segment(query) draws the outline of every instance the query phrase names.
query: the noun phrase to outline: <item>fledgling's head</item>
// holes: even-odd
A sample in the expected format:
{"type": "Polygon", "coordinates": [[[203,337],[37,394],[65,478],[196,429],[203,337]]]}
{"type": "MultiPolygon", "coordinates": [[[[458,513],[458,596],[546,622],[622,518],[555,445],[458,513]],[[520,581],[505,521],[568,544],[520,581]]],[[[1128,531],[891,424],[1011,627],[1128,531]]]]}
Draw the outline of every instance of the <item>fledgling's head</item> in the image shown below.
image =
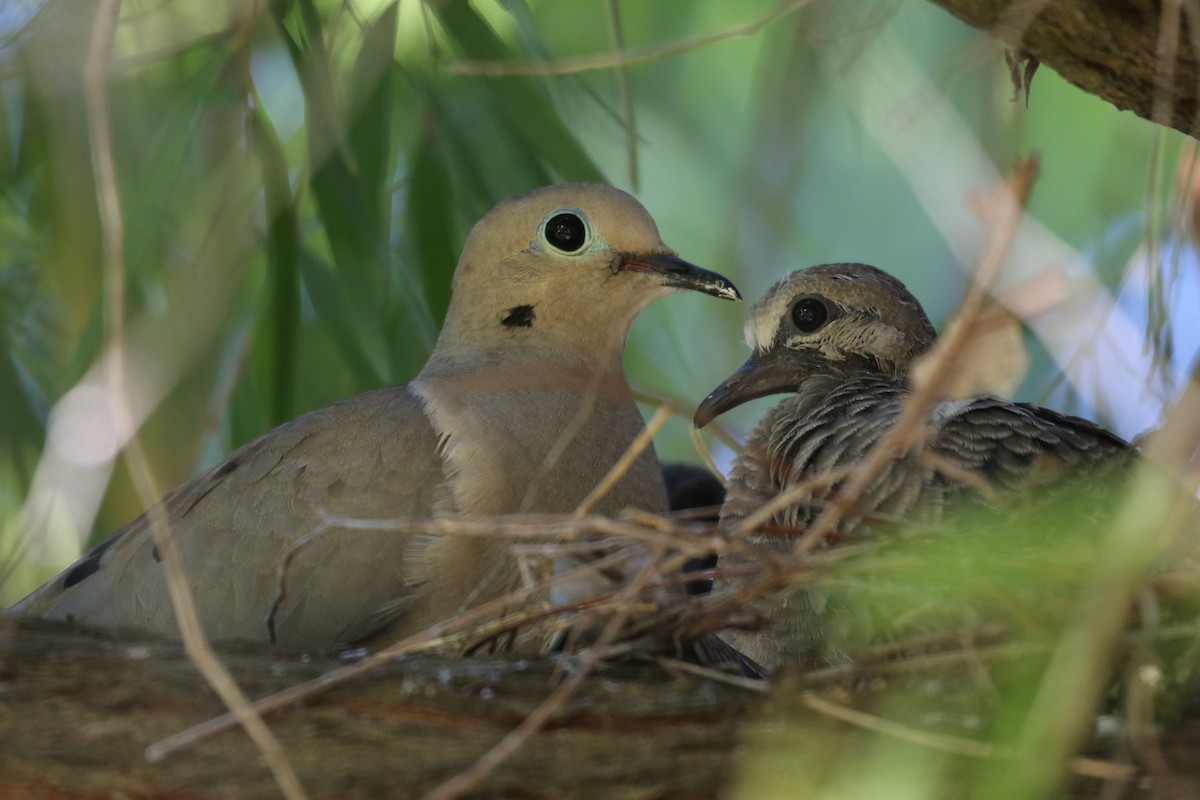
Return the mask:
{"type": "Polygon", "coordinates": [[[912,361],[934,343],[937,334],[919,302],[898,279],[873,266],[855,263],[824,264],[798,270],[775,283],[749,312],[744,335],[753,352],[747,362],[703,400],[694,420],[701,427],[722,413],[755,398],[799,389],[806,377],[820,372],[862,370],[897,379],[907,374],[912,361]]]}

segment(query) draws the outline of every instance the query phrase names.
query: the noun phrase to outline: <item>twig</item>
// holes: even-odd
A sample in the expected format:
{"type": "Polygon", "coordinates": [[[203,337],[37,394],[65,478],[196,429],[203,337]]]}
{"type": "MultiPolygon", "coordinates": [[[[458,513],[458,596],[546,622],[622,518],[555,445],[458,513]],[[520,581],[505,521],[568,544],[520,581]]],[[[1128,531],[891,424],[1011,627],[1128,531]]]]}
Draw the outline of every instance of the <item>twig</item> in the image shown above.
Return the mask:
{"type": "Polygon", "coordinates": [[[624,477],[632,465],[652,442],[654,436],[658,433],[674,411],[674,406],[668,402],[660,407],[647,425],[630,444],[622,455],[597,485],[593,488],[576,509],[573,516],[576,520],[588,514],[595,505],[608,494],[620,479],[624,477]]]}
{"type": "MultiPolygon", "coordinates": [[[[626,539],[653,544],[664,544],[698,553],[712,548],[725,549],[725,540],[715,535],[698,540],[697,533],[711,530],[711,524],[688,523],[654,515],[654,519],[666,524],[662,527],[623,517],[613,518],[592,515],[583,517],[558,514],[514,514],[489,517],[457,517],[430,519],[373,519],[326,516],[308,537],[320,535],[327,529],[357,530],[391,532],[399,534],[428,533],[443,536],[492,537],[500,536],[521,540],[551,540],[555,542],[583,541],[598,536],[626,539]]],[[[291,547],[303,546],[302,539],[291,547]]]]}
{"type": "Polygon", "coordinates": [[[637,596],[654,570],[661,555],[660,551],[622,591],[617,611],[609,620],[594,646],[584,657],[581,664],[532,712],[512,731],[471,766],[426,795],[424,800],[449,800],[460,796],[476,786],[502,763],[509,758],[547,723],[552,716],[570,699],[594,669],[604,655],[607,648],[615,639],[629,614],[632,598],[637,596]]]}
{"type": "Polygon", "coordinates": [[[720,476],[724,479],[726,477],[721,470],[702,436],[700,430],[693,425],[688,425],[688,431],[694,450],[699,456],[709,470],[715,475],[720,476]]]}
{"type": "Polygon", "coordinates": [[[638,51],[610,51],[587,56],[546,61],[460,61],[443,65],[442,69],[447,75],[492,77],[515,76],[558,76],[651,63],[712,45],[729,39],[752,36],[768,25],[808,5],[813,0],[785,0],[763,16],[742,25],[714,34],[659,45],[638,51]]]}
{"type": "MultiPolygon", "coordinates": [[[[615,69],[615,76],[617,102],[621,105],[624,117],[623,126],[625,133],[630,185],[636,194],[639,184],[638,151],[638,142],[636,118],[636,108],[633,98],[627,66],[621,65],[615,69]]],[[[625,53],[625,42],[620,10],[619,0],[608,0],[608,10],[614,57],[618,58],[625,53]]]]}
{"type": "MultiPolygon", "coordinates": [[[[670,403],[674,408],[673,414],[687,423],[690,429],[695,427],[691,425],[695,410],[695,403],[687,400],[677,395],[659,390],[651,391],[641,390],[634,388],[633,393],[635,400],[639,403],[658,407],[670,403]]],[[[705,430],[710,432],[727,446],[736,451],[740,451],[742,447],[741,441],[724,426],[721,418],[706,426],[705,430]]],[[[720,473],[711,463],[714,472],[720,473]]]]}
{"type": "Polygon", "coordinates": [[[770,694],[770,684],[761,679],[747,678],[709,667],[679,660],[660,657],[654,660],[665,669],[688,673],[730,686],[763,695],[770,694]]]}
{"type": "Polygon", "coordinates": [[[538,492],[542,490],[543,479],[552,472],[570,444],[593,416],[600,389],[600,385],[610,378],[604,372],[598,371],[592,377],[572,418],[561,430],[531,478],[519,508],[521,512],[527,511],[534,505],[538,492]]]}
{"type": "Polygon", "coordinates": [[[1195,496],[1181,490],[1172,476],[1185,473],[1192,453],[1200,438],[1200,373],[1194,372],[1182,397],[1168,415],[1162,428],[1150,437],[1146,450],[1146,463],[1135,472],[1135,479],[1121,508],[1096,550],[1099,560],[1077,597],[1074,618],[1054,647],[1018,740],[1026,774],[1021,784],[1032,795],[1047,794],[1060,778],[1056,771],[1084,738],[1096,701],[1107,682],[1110,666],[1126,624],[1126,614],[1137,591],[1182,530],[1194,510],[1195,496]]]}
{"type": "Polygon", "coordinates": [[[848,467],[822,472],[807,478],[775,496],[741,520],[730,535],[733,540],[744,538],[751,532],[759,529],[780,511],[807,497],[816,490],[827,489],[840,482],[852,474],[855,468],[848,467]]]}
{"type": "MultiPolygon", "coordinates": [[[[609,566],[629,557],[631,553],[619,553],[610,555],[555,576],[534,586],[519,589],[487,602],[390,645],[352,664],[328,672],[314,679],[267,696],[254,702],[252,707],[261,715],[292,704],[365,673],[401,654],[446,644],[448,634],[461,639],[460,632],[505,609],[524,604],[537,593],[558,584],[576,580],[589,571],[609,566]]],[[[146,748],[156,761],[174,751],[226,730],[238,720],[227,713],[164,738],[146,748]]],[[[552,615],[611,602],[609,594],[568,607],[523,609],[519,612],[492,622],[485,630],[473,629],[469,635],[495,637],[512,627],[552,615]]],[[[484,523],[483,519],[471,523],[484,523]]]]}
{"type": "Polygon", "coordinates": [[[108,87],[113,43],[120,11],[120,0],[101,0],[92,32],[85,72],[85,89],[98,203],[104,246],[106,332],[108,359],[108,390],[116,429],[129,434],[126,451],[133,479],[148,507],[152,534],[164,568],[167,585],[185,649],[193,663],[256,744],[286,798],[305,798],[304,792],[279,743],[252,708],[207,641],[198,618],[183,563],[173,541],[168,513],[157,501],[161,494],[135,431],[127,391],[124,324],[124,224],[116,174],[108,100],[108,87]]]}
{"type": "MultiPolygon", "coordinates": [[[[977,758],[991,758],[1012,759],[1017,754],[1005,748],[997,748],[985,742],[949,735],[920,730],[826,700],[814,694],[806,692],[799,698],[807,706],[820,713],[863,729],[891,736],[900,740],[948,753],[977,758]]],[[[1080,757],[1071,760],[1071,770],[1081,776],[1124,781],[1132,780],[1136,773],[1131,766],[1089,758],[1080,757]]]]}
{"type": "Polygon", "coordinates": [[[801,682],[807,686],[816,686],[843,680],[855,674],[883,675],[897,673],[915,673],[922,670],[950,665],[959,665],[973,659],[988,661],[1046,653],[1048,645],[1021,642],[997,644],[973,648],[969,653],[961,650],[954,650],[932,654],[925,654],[899,659],[893,659],[875,663],[860,661],[809,671],[804,674],[801,682]]]}

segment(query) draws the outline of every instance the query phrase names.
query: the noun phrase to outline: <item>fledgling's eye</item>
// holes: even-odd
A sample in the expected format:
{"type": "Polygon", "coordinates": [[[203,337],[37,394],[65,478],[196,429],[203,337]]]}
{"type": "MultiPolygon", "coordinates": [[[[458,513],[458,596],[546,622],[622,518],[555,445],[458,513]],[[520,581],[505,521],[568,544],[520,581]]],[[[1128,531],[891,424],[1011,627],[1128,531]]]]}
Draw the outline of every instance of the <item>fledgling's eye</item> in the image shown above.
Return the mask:
{"type": "Polygon", "coordinates": [[[571,211],[565,211],[553,215],[545,222],[543,230],[544,239],[553,248],[564,253],[570,254],[578,252],[586,246],[590,240],[588,223],[579,213],[571,211]]]}
{"type": "Polygon", "coordinates": [[[799,330],[804,333],[814,333],[824,326],[830,317],[829,310],[823,301],[817,298],[810,297],[801,299],[794,303],[791,310],[792,321],[799,330]]]}

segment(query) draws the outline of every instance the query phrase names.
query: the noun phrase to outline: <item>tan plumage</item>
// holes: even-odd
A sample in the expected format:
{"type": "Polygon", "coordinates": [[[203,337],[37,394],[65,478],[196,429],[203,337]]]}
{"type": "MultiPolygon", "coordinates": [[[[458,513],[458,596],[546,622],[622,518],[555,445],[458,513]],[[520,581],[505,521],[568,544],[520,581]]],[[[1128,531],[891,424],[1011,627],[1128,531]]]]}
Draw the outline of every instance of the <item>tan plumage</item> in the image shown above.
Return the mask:
{"type": "MultiPolygon", "coordinates": [[[[574,510],[644,427],[621,366],[625,339],[633,318],[655,299],[685,288],[738,300],[736,289],[725,279],[681,261],[661,242],[653,220],[633,197],[604,185],[568,184],[530,192],[501,203],[475,226],[461,254],[445,325],[426,365],[412,382],[352,397],[294,420],[242,447],[213,469],[169,494],[163,501],[206,631],[214,639],[268,640],[267,613],[276,591],[280,558],[325,517],[412,518],[574,510]]],[[[275,616],[275,642],[291,648],[322,648],[376,636],[401,637],[517,587],[520,578],[506,541],[333,530],[300,550],[288,572],[289,595],[275,616]]],[[[14,607],[27,614],[178,635],[147,517],[143,515],[14,607]]],[[[648,449],[594,510],[612,514],[626,507],[663,511],[668,503],[654,452],[648,449]]]]}
{"type": "MultiPolygon", "coordinates": [[[[907,376],[912,360],[934,344],[935,332],[919,303],[898,280],[876,268],[860,264],[832,264],[795,271],[774,285],[749,312],[745,334],[754,351],[747,363],[705,399],[696,413],[697,425],[751,398],[779,392],[793,392],[763,416],[731,471],[720,523],[729,530],[776,494],[814,475],[856,465],[896,420],[911,391],[907,376]]],[[[983,396],[941,403],[932,411],[927,439],[892,462],[855,504],[870,518],[937,522],[950,504],[985,500],[963,475],[980,479],[1001,495],[1086,476],[1091,468],[1122,463],[1134,453],[1126,442],[1090,422],[1034,405],[983,396]]],[[[801,662],[818,652],[826,623],[817,597],[797,592],[762,607],[770,624],[762,632],[728,634],[729,641],[766,667],[801,662]]],[[[803,529],[819,515],[828,492],[813,493],[776,515],[774,523],[803,529]]],[[[833,540],[862,533],[863,516],[848,515],[839,525],[833,540]]],[[[757,541],[781,549],[789,539],[761,535],[757,541]]]]}

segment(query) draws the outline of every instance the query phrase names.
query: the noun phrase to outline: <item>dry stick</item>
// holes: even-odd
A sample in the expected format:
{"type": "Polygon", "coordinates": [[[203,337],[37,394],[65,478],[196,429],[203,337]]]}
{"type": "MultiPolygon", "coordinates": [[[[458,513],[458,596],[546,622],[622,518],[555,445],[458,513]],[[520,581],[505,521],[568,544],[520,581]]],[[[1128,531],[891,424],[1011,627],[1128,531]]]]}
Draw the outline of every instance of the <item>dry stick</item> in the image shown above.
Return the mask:
{"type": "MultiPolygon", "coordinates": [[[[264,697],[253,702],[253,709],[262,714],[282,708],[354,678],[399,655],[445,643],[447,637],[500,610],[525,601],[540,591],[581,577],[596,568],[618,563],[617,553],[586,565],[582,565],[533,587],[517,590],[414,634],[345,667],[340,667],[311,680],[264,697]]],[[[168,754],[232,727],[236,721],[232,714],[223,714],[157,741],[146,750],[156,761],[168,754]]],[[[495,621],[492,627],[500,630],[517,622],[524,622],[564,610],[559,608],[520,613],[495,621]]],[[[470,521],[475,534],[481,534],[487,521],[470,521]]],[[[432,521],[439,523],[442,533],[456,529],[447,521],[432,521]]],[[[381,528],[383,523],[363,527],[381,528]]],[[[600,522],[615,522],[600,518],[600,522]]],[[[349,521],[369,523],[373,521],[349,521]]]]}
{"type": "Polygon", "coordinates": [[[96,14],[85,71],[85,92],[104,248],[106,328],[108,363],[107,375],[110,404],[118,434],[129,434],[126,450],[132,476],[149,509],[152,534],[164,568],[168,589],[185,649],[195,666],[256,744],[284,795],[293,800],[306,796],[280,745],[253,709],[207,642],[197,616],[184,567],[172,540],[167,512],[158,502],[159,490],[134,429],[126,383],[124,320],[124,225],[116,174],[108,100],[108,85],[113,43],[120,11],[120,0],[102,0],[96,14]]]}
{"type": "Polygon", "coordinates": [[[1121,509],[1096,552],[1102,557],[1080,593],[1075,618],[1055,646],[1018,739],[1022,753],[1029,757],[1025,786],[1032,797],[1048,794],[1059,779],[1056,768],[1078,747],[1093,716],[1092,710],[1106,683],[1113,655],[1120,642],[1130,602],[1176,536],[1180,534],[1196,500],[1162,472],[1165,467],[1171,476],[1185,473],[1192,452],[1200,438],[1200,371],[1193,371],[1189,385],[1159,431],[1152,435],[1146,450],[1146,463],[1135,472],[1135,479],[1121,509]]]}
{"type": "MultiPolygon", "coordinates": [[[[633,394],[636,401],[642,404],[660,406],[669,403],[675,407],[674,414],[690,425],[695,411],[695,404],[691,403],[676,395],[670,393],[659,391],[652,392],[634,389],[633,394]],[[684,411],[685,408],[690,408],[690,411],[684,411]]],[[[727,446],[736,451],[740,451],[742,447],[741,441],[725,427],[719,419],[705,427],[705,431],[710,431],[727,446]]],[[[714,468],[714,472],[720,472],[714,468]]]]}
{"type": "MultiPolygon", "coordinates": [[[[625,132],[630,186],[636,195],[639,189],[638,142],[635,105],[633,99],[627,67],[623,65],[615,70],[615,76],[617,103],[622,107],[624,115],[623,126],[625,132]]],[[[625,53],[625,42],[619,4],[619,0],[608,0],[608,11],[614,56],[619,58],[625,53]]]]}
{"type": "MultiPolygon", "coordinates": [[[[499,611],[528,599],[547,586],[575,579],[592,569],[594,565],[584,565],[554,578],[545,584],[512,592],[481,605],[450,619],[427,628],[351,664],[327,672],[311,680],[266,696],[254,702],[252,707],[260,714],[274,711],[302,700],[367,672],[399,655],[444,644],[449,636],[499,611]]],[[[232,714],[226,713],[162,739],[146,749],[152,760],[158,760],[175,751],[226,730],[238,721],[232,714]]],[[[513,624],[514,618],[524,621],[547,612],[534,611],[521,613],[496,621],[496,626],[513,624]]]]}
{"type": "Polygon", "coordinates": [[[597,372],[591,379],[581,401],[572,418],[560,431],[555,440],[529,481],[526,491],[518,510],[525,513],[534,502],[538,493],[542,488],[542,481],[545,476],[551,473],[570,444],[593,415],[601,384],[605,381],[607,376],[602,372],[597,372]]]}
{"type": "Polygon", "coordinates": [[[501,764],[513,755],[534,735],[545,726],[550,719],[574,694],[599,663],[625,623],[634,597],[641,592],[650,575],[655,572],[661,552],[656,555],[622,591],[617,611],[609,620],[594,646],[585,656],[581,664],[531,713],[512,731],[473,764],[425,796],[423,800],[453,800],[476,786],[501,764]]]}
{"type": "Polygon", "coordinates": [[[491,77],[514,76],[557,76],[650,63],[709,46],[730,39],[751,36],[768,25],[808,5],[813,0],[785,0],[763,16],[750,22],[718,33],[660,45],[633,52],[624,51],[599,53],[594,55],[547,61],[461,61],[443,66],[443,71],[449,75],[491,77]]]}
{"type": "Polygon", "coordinates": [[[701,665],[669,658],[659,657],[654,660],[667,671],[685,672],[717,682],[765,696],[771,689],[770,684],[763,680],[744,677],[701,665]]]}
{"type": "MultiPolygon", "coordinates": [[[[446,800],[460,796],[476,786],[504,762],[511,757],[533,736],[544,727],[549,720],[575,693],[606,653],[628,618],[635,598],[642,592],[649,577],[657,572],[664,552],[660,549],[621,592],[617,600],[617,609],[605,626],[595,645],[576,669],[531,713],[496,745],[467,768],[425,796],[425,800],[446,800]]],[[[575,510],[574,518],[580,518],[611,490],[650,443],[654,435],[670,417],[674,405],[667,403],[660,407],[646,428],[639,434],[605,476],[575,510]]]]}
{"type": "Polygon", "coordinates": [[[982,661],[992,661],[1017,658],[1037,654],[1043,654],[1049,650],[1049,645],[1026,643],[1001,643],[974,648],[970,653],[959,650],[914,656],[871,663],[850,663],[809,671],[802,676],[801,683],[807,687],[815,687],[834,682],[840,682],[853,675],[860,674],[877,675],[919,673],[934,668],[961,664],[969,659],[978,659],[982,661]]]}
{"type": "Polygon", "coordinates": [[[692,425],[688,425],[688,431],[694,450],[700,457],[710,471],[715,475],[725,478],[710,450],[704,440],[699,429],[692,425]]]}
{"type": "MultiPolygon", "coordinates": [[[[893,659],[888,657],[891,651],[900,651],[911,642],[922,642],[930,637],[915,637],[909,640],[871,649],[870,654],[863,660],[805,672],[800,681],[804,687],[816,687],[832,682],[840,682],[855,674],[885,675],[895,673],[923,672],[929,669],[958,664],[970,658],[991,661],[1046,654],[1054,648],[1050,643],[1018,642],[1001,642],[975,647],[968,653],[958,649],[930,654],[924,654],[893,659]]],[[[1158,630],[1156,641],[1194,640],[1195,628],[1189,623],[1158,630]]],[[[1136,632],[1126,635],[1131,641],[1136,636],[1136,632]]]]}
{"type": "MultiPolygon", "coordinates": [[[[1011,759],[1016,755],[1013,751],[995,747],[985,742],[949,735],[919,730],[823,699],[817,695],[805,692],[800,698],[803,703],[817,712],[866,730],[889,735],[900,740],[948,753],[977,758],[992,758],[1011,759]]],[[[1095,759],[1081,757],[1071,760],[1072,770],[1081,776],[1124,781],[1132,780],[1135,773],[1132,767],[1095,759]]]]}
{"type": "Polygon", "coordinates": [[[807,478],[772,498],[743,519],[730,534],[731,540],[743,539],[773,518],[776,513],[809,496],[814,490],[827,489],[851,475],[855,468],[847,467],[822,472],[807,478]]]}
{"type": "MultiPolygon", "coordinates": [[[[444,622],[439,623],[372,654],[355,663],[331,671],[314,679],[254,701],[252,708],[260,714],[275,710],[342,683],[419,646],[429,646],[451,632],[486,618],[496,612],[532,597],[536,592],[560,582],[567,582],[595,569],[599,561],[573,569],[537,586],[511,592],[444,622]]],[[[497,527],[495,520],[460,520],[394,521],[346,520],[337,523],[339,527],[368,529],[417,530],[441,533],[461,533],[469,535],[496,535],[497,527]]],[[[147,756],[157,760],[176,750],[226,730],[237,721],[232,714],[225,714],[162,739],[147,748],[147,756]]],[[[571,530],[578,531],[585,523],[618,530],[623,534],[631,531],[632,526],[605,518],[570,519],[571,530]]],[[[636,446],[643,448],[650,442],[638,436],[618,462],[632,463],[636,455],[627,459],[626,455],[636,446]]],[[[509,523],[525,534],[528,530],[528,522],[509,523]]],[[[653,530],[651,541],[662,541],[662,533],[653,530]]],[[[614,474],[618,480],[620,475],[615,465],[605,480],[614,474]]],[[[298,541],[284,558],[291,557],[295,548],[302,546],[298,541]]],[[[302,541],[310,541],[318,532],[306,534],[302,541]]],[[[331,522],[325,519],[321,526],[328,526],[331,522]]]]}
{"type": "MultiPolygon", "coordinates": [[[[693,607],[702,611],[697,622],[688,633],[709,632],[710,628],[705,620],[724,619],[737,610],[772,592],[795,584],[797,579],[813,564],[811,554],[805,559],[782,559],[768,550],[760,553],[757,560],[770,562],[772,569],[765,575],[750,581],[733,592],[719,592],[692,601],[693,607]]],[[[778,511],[810,496],[814,490],[829,488],[852,473],[854,468],[840,468],[813,475],[772,498],[742,520],[739,525],[727,534],[727,545],[734,546],[745,543],[751,533],[762,530],[778,511]]],[[[807,532],[800,535],[798,543],[808,536],[807,532]]]]}
{"type": "Polygon", "coordinates": [[[591,491],[578,506],[573,515],[574,520],[582,518],[602,499],[607,495],[621,478],[626,474],[633,463],[646,449],[674,411],[674,405],[669,402],[660,407],[646,427],[642,430],[600,482],[591,491]]]}
{"type": "MultiPolygon", "coordinates": [[[[416,533],[483,537],[536,538],[550,538],[558,541],[580,541],[598,532],[614,539],[638,541],[677,549],[684,558],[710,552],[724,552],[723,541],[718,537],[700,538],[691,533],[679,533],[685,527],[658,517],[652,519],[666,524],[666,528],[642,528],[621,521],[603,517],[570,518],[559,515],[512,515],[506,518],[446,519],[408,520],[323,518],[318,526],[292,543],[277,565],[276,592],[264,620],[271,642],[275,640],[275,616],[288,595],[287,576],[294,558],[311,543],[334,530],[358,530],[381,531],[397,534],[412,534],[416,533]]],[[[541,584],[541,588],[549,588],[579,576],[573,570],[541,584]]]]}
{"type": "Polygon", "coordinates": [[[293,550],[303,547],[310,540],[332,529],[394,532],[400,534],[425,533],[452,536],[479,537],[507,537],[517,539],[551,539],[560,542],[581,541],[596,534],[618,539],[627,539],[655,545],[663,544],[697,553],[724,547],[724,538],[716,536],[698,540],[695,532],[710,529],[710,524],[680,524],[663,517],[654,516],[653,520],[668,523],[668,527],[658,527],[645,522],[596,516],[578,517],[553,514],[530,514],[492,517],[421,519],[360,519],[332,516],[324,517],[317,528],[294,543],[285,557],[293,550]]]}

